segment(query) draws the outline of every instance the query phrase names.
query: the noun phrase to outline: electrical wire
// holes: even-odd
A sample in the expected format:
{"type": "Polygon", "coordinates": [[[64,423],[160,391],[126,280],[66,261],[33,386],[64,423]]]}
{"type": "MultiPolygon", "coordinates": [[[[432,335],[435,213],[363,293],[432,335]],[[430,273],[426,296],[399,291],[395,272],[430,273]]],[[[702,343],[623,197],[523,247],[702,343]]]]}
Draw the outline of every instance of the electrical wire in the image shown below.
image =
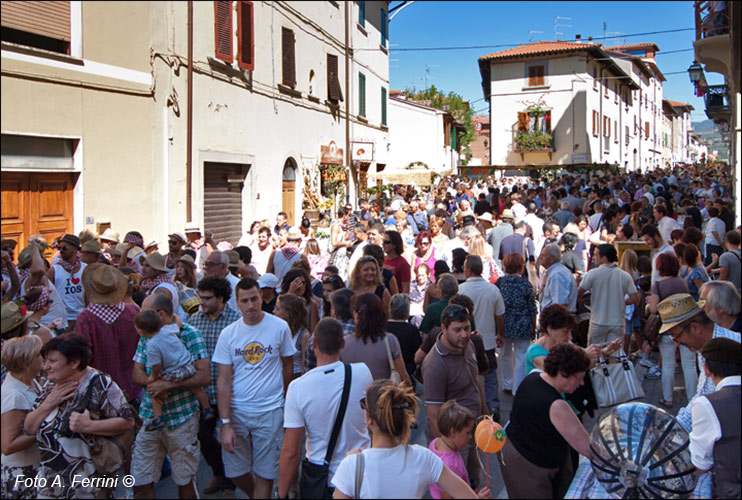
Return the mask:
{"type": "MultiPolygon", "coordinates": [[[[492,48],[513,47],[523,45],[521,42],[514,44],[503,44],[489,45],[467,46],[439,47],[422,47],[400,48],[390,48],[389,51],[399,52],[422,51],[432,51],[463,50],[483,49],[492,48]]],[[[680,29],[675,29],[623,35],[599,37],[591,37],[595,40],[601,39],[603,40],[624,38],[678,32],[695,30],[695,28],[684,28],[680,29]]],[[[562,40],[568,42],[577,42],[576,38],[569,40],[562,40]]],[[[380,50],[378,49],[367,49],[370,50],[380,50]]]]}

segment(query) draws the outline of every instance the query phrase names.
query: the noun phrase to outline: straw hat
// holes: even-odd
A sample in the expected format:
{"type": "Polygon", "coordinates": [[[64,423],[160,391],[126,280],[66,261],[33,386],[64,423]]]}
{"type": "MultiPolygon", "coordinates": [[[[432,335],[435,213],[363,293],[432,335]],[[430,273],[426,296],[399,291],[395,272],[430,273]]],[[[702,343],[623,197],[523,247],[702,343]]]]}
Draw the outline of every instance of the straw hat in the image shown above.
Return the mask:
{"type": "Polygon", "coordinates": [[[690,294],[684,293],[675,294],[665,299],[658,304],[657,308],[662,321],[662,326],[658,332],[664,333],[683,322],[702,312],[704,306],[707,301],[703,300],[696,302],[690,294]]]}
{"type": "Polygon", "coordinates": [[[116,304],[122,301],[126,293],[128,285],[127,279],[123,273],[114,267],[106,264],[99,263],[95,263],[87,266],[83,272],[82,277],[83,286],[90,303],[99,304],[116,304]]]}
{"type": "Polygon", "coordinates": [[[15,302],[11,301],[2,305],[1,312],[1,327],[0,329],[3,334],[15,328],[25,321],[26,319],[27,312],[25,307],[21,308],[15,302]]]}
{"type": "Polygon", "coordinates": [[[492,223],[492,215],[490,212],[486,212],[479,216],[479,221],[485,221],[491,223],[492,223]]]}
{"type": "Polygon", "coordinates": [[[86,228],[80,232],[78,236],[80,240],[81,243],[83,244],[88,241],[93,240],[97,237],[96,233],[91,230],[86,228]]]}
{"type": "Polygon", "coordinates": [[[100,235],[99,239],[104,240],[110,241],[118,243],[119,241],[119,233],[115,231],[111,228],[110,227],[105,230],[103,234],[100,235]]]}
{"type": "Polygon", "coordinates": [[[90,239],[92,240],[85,241],[82,246],[81,252],[89,252],[99,254],[101,253],[101,245],[96,239],[90,239]]]}
{"type": "Polygon", "coordinates": [[[187,239],[182,233],[178,232],[174,232],[174,233],[168,235],[168,238],[173,238],[178,240],[182,242],[183,245],[187,244],[187,239]]]}
{"type": "Polygon", "coordinates": [[[229,250],[224,252],[229,258],[229,263],[228,268],[238,268],[242,265],[239,254],[236,250],[229,250]]]}
{"type": "Polygon", "coordinates": [[[301,240],[303,236],[299,228],[295,227],[290,227],[290,228],[287,233],[286,238],[286,239],[290,241],[294,240],[301,240]]]}
{"type": "Polygon", "coordinates": [[[166,266],[166,260],[164,256],[158,252],[154,252],[151,254],[147,255],[144,257],[147,263],[153,268],[159,271],[168,272],[169,270],[166,266]]]}
{"type": "Polygon", "coordinates": [[[186,223],[184,232],[187,234],[190,233],[201,233],[200,227],[196,223],[192,222],[187,222],[189,223],[186,223]]]}
{"type": "Polygon", "coordinates": [[[501,214],[501,219],[510,219],[510,220],[514,219],[514,216],[512,210],[508,209],[504,209],[501,214]]]}
{"type": "Polygon", "coordinates": [[[182,262],[187,264],[194,268],[195,270],[196,266],[194,259],[191,256],[186,254],[187,255],[184,255],[178,259],[178,262],[182,262]]]}
{"type": "MultiPolygon", "coordinates": [[[[135,246],[129,250],[127,254],[127,258],[133,258],[143,252],[142,248],[138,246],[135,246]]],[[[128,243],[118,243],[115,247],[115,252],[110,252],[119,255],[123,255],[127,248],[128,243]]]]}
{"type": "Polygon", "coordinates": [[[151,240],[147,242],[146,242],[144,246],[144,249],[145,251],[153,247],[158,246],[158,242],[155,240],[151,240]]]}

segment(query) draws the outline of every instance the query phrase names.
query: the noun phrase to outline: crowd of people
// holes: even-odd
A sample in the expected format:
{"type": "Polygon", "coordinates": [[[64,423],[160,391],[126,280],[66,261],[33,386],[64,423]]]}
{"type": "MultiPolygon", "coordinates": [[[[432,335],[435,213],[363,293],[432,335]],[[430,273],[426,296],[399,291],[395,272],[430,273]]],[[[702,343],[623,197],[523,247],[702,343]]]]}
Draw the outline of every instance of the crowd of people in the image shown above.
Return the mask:
{"type": "Polygon", "coordinates": [[[689,433],[693,464],[701,471],[713,470],[718,494],[740,496],[740,300],[742,258],[729,178],[724,168],[692,165],[640,174],[569,173],[552,179],[443,177],[434,187],[395,186],[390,195],[343,205],[313,228],[306,215],[298,226],[290,226],[283,211],[272,221],[255,221],[238,243],[219,241],[193,223],[169,235],[166,254],[137,231],[67,234],[50,244],[36,234],[21,249],[13,239],[2,238],[2,495],[8,498],[82,498],[110,496],[117,484],[103,479],[130,473],[133,498],[154,498],[156,482],[169,473],[183,498],[197,498],[196,476],[202,455],[214,475],[199,491],[227,495],[238,487],[252,498],[420,498],[429,490],[434,498],[490,498],[472,431],[482,415],[501,421],[500,395],[515,397],[505,429],[508,438],[498,460],[509,498],[561,498],[569,487],[579,455],[589,456],[589,437],[581,418],[596,409],[589,373],[599,360],[615,358],[623,350],[662,382],[662,397],[651,403],[673,408],[676,357],[679,353],[688,403],[676,417],[689,433]],[[428,447],[409,444],[411,429],[424,426],[428,447]],[[121,447],[120,455],[105,446],[113,441],[121,447]]]}

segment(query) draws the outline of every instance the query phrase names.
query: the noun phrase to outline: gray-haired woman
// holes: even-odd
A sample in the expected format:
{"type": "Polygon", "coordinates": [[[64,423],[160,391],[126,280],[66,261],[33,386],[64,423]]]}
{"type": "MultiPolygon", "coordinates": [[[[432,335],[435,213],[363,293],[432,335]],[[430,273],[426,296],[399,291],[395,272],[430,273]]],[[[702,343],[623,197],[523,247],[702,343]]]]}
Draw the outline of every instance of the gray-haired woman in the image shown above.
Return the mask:
{"type": "Polygon", "coordinates": [[[398,339],[405,368],[410,377],[413,382],[413,388],[415,383],[412,377],[415,370],[414,356],[422,341],[418,328],[409,322],[410,312],[410,298],[408,294],[395,294],[391,299],[389,308],[390,316],[387,326],[387,332],[394,334],[398,339]]]}

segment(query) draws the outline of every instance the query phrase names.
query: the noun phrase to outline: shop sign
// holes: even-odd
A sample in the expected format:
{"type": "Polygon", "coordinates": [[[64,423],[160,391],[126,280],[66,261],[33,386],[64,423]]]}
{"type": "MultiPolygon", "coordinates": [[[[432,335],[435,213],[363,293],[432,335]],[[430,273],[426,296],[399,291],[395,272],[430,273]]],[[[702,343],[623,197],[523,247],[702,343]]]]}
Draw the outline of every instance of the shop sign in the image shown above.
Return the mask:
{"type": "Polygon", "coordinates": [[[369,142],[353,141],[352,157],[354,161],[365,162],[374,162],[374,142],[369,142]]]}
{"type": "Polygon", "coordinates": [[[330,141],[330,142],[327,146],[321,145],[321,154],[320,163],[329,164],[334,164],[343,165],[343,148],[338,148],[334,141],[330,141]]]}
{"type": "Polygon", "coordinates": [[[343,182],[347,181],[347,169],[333,171],[329,169],[325,169],[321,171],[323,181],[339,181],[343,182]]]}

